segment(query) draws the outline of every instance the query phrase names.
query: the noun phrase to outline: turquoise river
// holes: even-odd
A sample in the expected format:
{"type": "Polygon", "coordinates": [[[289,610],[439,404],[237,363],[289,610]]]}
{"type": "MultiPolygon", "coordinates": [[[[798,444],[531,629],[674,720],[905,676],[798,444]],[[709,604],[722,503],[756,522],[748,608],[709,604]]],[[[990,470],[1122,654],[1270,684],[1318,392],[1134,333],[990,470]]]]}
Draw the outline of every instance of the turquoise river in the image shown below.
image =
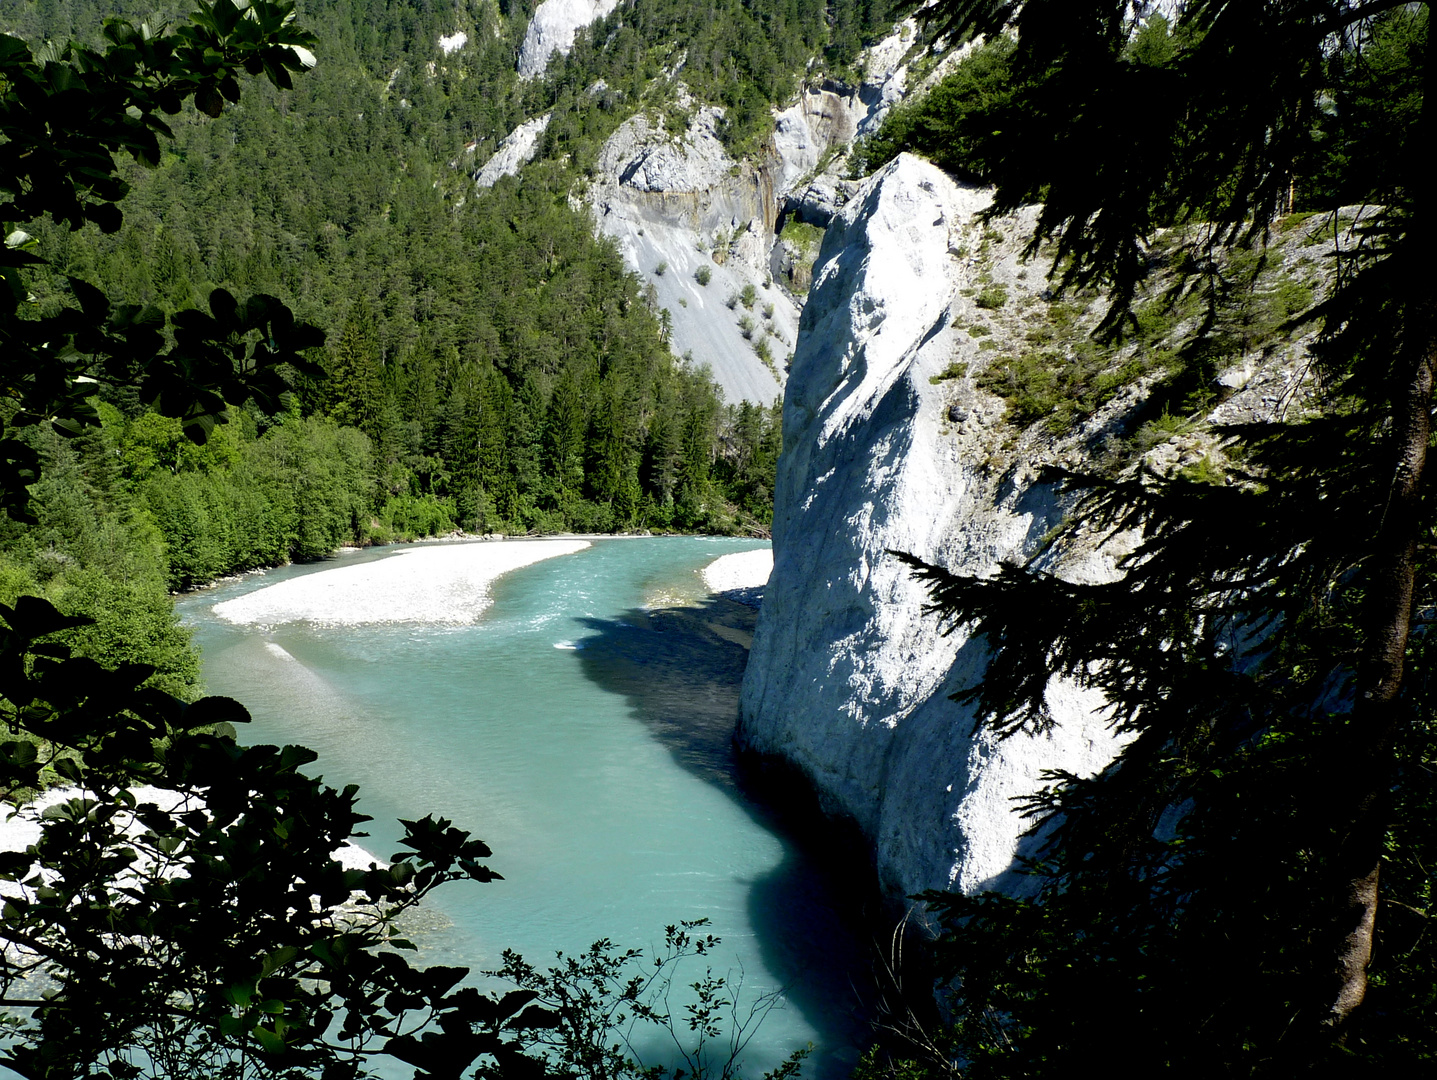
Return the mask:
{"type": "MultiPolygon", "coordinates": [[[[248,577],[181,598],[178,607],[202,651],[206,691],[242,699],[255,719],[240,736],[250,743],[303,743],[320,753],[316,768],[333,784],[358,783],[373,853],[388,858],[401,831],[395,821],[436,812],[487,841],[502,882],[456,883],[436,893],[412,929],[423,963],[462,963],[477,972],[497,966],[506,947],[539,965],[605,937],[624,947],[658,947],[666,924],[703,918],[723,941],[710,965],[742,982],[744,1003],[777,989],[783,996],[744,1051],[741,1075],[756,1080],[795,1047],[815,1044],[802,1075],[827,1080],[847,1074],[863,1042],[868,955],[848,891],[863,888],[865,857],[855,850],[847,867],[787,835],[777,815],[748,796],[736,773],[729,740],[753,611],[729,600],[707,596],[699,570],[719,556],[763,546],[759,541],[687,537],[599,539],[585,550],[511,571],[492,586],[493,604],[471,625],[378,624],[328,628],[300,622],[264,627],[231,625],[212,613],[213,604],[301,575],[391,556],[395,549],[378,549],[248,577]]],[[[654,1034],[640,1039],[646,1059],[672,1062],[672,1046],[654,1034]]],[[[679,974],[690,982],[704,972],[692,966],[679,974]]]]}

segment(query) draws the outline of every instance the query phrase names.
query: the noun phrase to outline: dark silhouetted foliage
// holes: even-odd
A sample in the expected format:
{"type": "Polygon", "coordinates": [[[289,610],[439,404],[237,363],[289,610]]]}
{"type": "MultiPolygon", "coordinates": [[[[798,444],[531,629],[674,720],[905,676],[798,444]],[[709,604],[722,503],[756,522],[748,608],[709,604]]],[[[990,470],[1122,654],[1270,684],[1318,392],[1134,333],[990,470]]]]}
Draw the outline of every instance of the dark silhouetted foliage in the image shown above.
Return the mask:
{"type": "Polygon", "coordinates": [[[1428,622],[1433,603],[1428,449],[1437,327],[1429,281],[1437,203],[1415,149],[1433,129],[1424,94],[1432,69],[1425,5],[1193,1],[1176,5],[1171,32],[1141,37],[1132,6],[1099,0],[999,5],[948,0],[936,14],[990,32],[1011,19],[1017,30],[1009,94],[967,120],[999,211],[1043,200],[1035,241],[1053,239],[1065,283],[1111,289],[1110,332],[1131,325],[1129,303],[1148,270],[1147,248],[1158,226],[1192,220],[1188,286],[1201,289],[1222,278],[1215,250],[1257,242],[1302,190],[1324,212],[1351,198],[1367,202],[1355,247],[1338,252],[1332,291],[1306,316],[1318,324],[1305,410],[1265,426],[1227,430],[1228,466],[1201,476],[1054,477],[1071,499],[1069,522],[1048,551],[1127,528],[1142,536],[1113,584],[1073,585],[1031,563],[979,579],[922,566],[941,618],[984,638],[991,653],[986,679],[958,695],[982,722],[1007,735],[1049,725],[1044,696],[1055,675],[1102,690],[1126,743],[1116,761],[1093,778],[1053,773],[1026,804],[1039,830],[1034,897],[928,895],[943,922],[939,966],[953,982],[959,1019],[939,1060],[916,1071],[999,1077],[1057,1075],[1099,1061],[1118,1075],[1238,1076],[1353,1075],[1425,1071],[1437,1053],[1430,1017],[1437,966],[1424,926],[1430,916],[1434,755],[1428,622]],[[1368,157],[1360,168],[1337,168],[1358,145],[1368,157]]]}

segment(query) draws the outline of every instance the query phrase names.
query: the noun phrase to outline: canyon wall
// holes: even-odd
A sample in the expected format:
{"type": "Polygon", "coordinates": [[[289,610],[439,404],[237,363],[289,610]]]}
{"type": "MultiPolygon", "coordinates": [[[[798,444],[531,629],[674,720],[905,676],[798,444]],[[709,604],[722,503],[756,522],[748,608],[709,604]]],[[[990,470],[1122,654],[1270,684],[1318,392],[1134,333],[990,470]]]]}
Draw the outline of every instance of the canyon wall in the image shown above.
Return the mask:
{"type": "MultiPolygon", "coordinates": [[[[643,280],[668,327],[673,352],[710,368],[730,399],[767,403],[784,393],[784,447],[775,490],[774,562],[745,677],[737,737],[747,750],[801,771],[827,812],[852,820],[871,843],[881,889],[896,900],[930,888],[1027,890],[1033,881],[1018,871],[1026,825],[1014,802],[1039,790],[1048,769],[1088,774],[1108,763],[1119,747],[1095,695],[1056,678],[1047,688],[1043,732],[1000,740],[976,727],[973,711],[950,697],[980,682],[988,661],[985,644],[959,631],[946,635],[924,607],[928,595],[891,551],[906,552],[959,573],[982,575],[1029,560],[1072,581],[1113,581],[1132,537],[1057,536],[1071,505],[1044,478],[1046,464],[1084,471],[1199,469],[1221,450],[1211,424],[1272,420],[1293,402],[1308,369],[1302,340],[1245,344],[1216,376],[1209,416],[1152,426],[1139,413],[1165,362],[1200,321],[1169,306],[1150,324],[1170,327],[1141,343],[1099,345],[1089,336],[1105,309],[1099,296],[1054,295],[1044,255],[1026,259],[1037,210],[980,220],[989,196],[906,154],[860,183],[841,174],[854,139],[875,130],[893,104],[933,86],[972,46],[924,59],[911,21],[859,57],[854,85],[816,78],[775,114],[771,138],[744,161],[731,157],[721,138],[723,111],[689,96],[680,62],[664,72],[666,108],[635,111],[606,138],[594,167],[572,192],[643,280]],[[1028,413],[1016,419],[1009,405],[1026,396],[1028,413]],[[923,79],[910,81],[910,66],[922,60],[923,79]]],[[[1253,297],[1315,288],[1326,240],[1298,229],[1269,254],[1273,274],[1253,297]]],[[[542,116],[515,130],[480,176],[482,181],[519,169],[538,144],[542,116]]],[[[578,0],[546,0],[535,14],[536,33],[589,17],[578,0]]],[[[1172,276],[1158,269],[1143,302],[1155,303],[1172,276]]]]}
{"type": "Polygon", "coordinates": [[[1340,236],[1319,220],[1274,235],[1251,291],[1251,325],[1215,366],[1205,415],[1173,417],[1144,408],[1183,342],[1204,323],[1199,298],[1172,289],[1182,231],[1155,238],[1152,273],[1137,301],[1145,330],[1104,344],[1090,335],[1107,309],[1102,296],[1054,293],[1043,248],[1027,259],[1038,209],[980,220],[990,197],[918,159],[903,154],[863,183],[828,225],[801,324],[784,405],[783,448],[775,490],[774,560],[745,678],[738,734],[743,747],[801,770],[827,811],[853,820],[872,844],[881,887],[894,900],[928,889],[1027,891],[1033,884],[1014,861],[1034,844],[1014,802],[1042,788],[1045,769],[1091,775],[1120,749],[1098,696],[1055,677],[1047,686],[1040,733],[1000,740],[976,728],[973,710],[949,697],[978,684],[988,664],[986,644],[959,631],[946,636],[925,606],[927,593],[890,551],[906,552],[955,572],[984,577],[1005,564],[1030,565],[1077,583],[1115,580],[1136,536],[1063,529],[1072,501],[1044,479],[1048,466],[1109,475],[1212,470],[1224,452],[1219,425],[1281,422],[1301,414],[1311,382],[1311,327],[1293,332],[1284,312],[1321,294],[1335,245],[1355,245],[1359,207],[1340,212],[1340,236]]]}
{"type": "MultiPolygon", "coordinates": [[[[868,181],[828,228],[803,319],[784,406],[784,447],[776,490],[773,574],[768,584],[744,683],[739,738],[746,749],[785,760],[806,775],[827,811],[853,819],[874,846],[881,887],[894,898],[929,888],[1024,888],[1011,863],[1022,824],[1011,800],[1036,790],[1043,769],[1095,770],[1116,750],[1091,695],[1054,681],[1047,708],[1059,722],[1051,735],[998,740],[975,732],[972,711],[947,699],[982,676],[986,650],[960,633],[945,637],[923,608],[927,594],[889,550],[905,551],[955,570],[982,573],[1031,554],[1064,513],[1060,499],[1021,464],[1002,461],[1004,403],[975,389],[972,378],[941,378],[953,363],[981,364],[985,352],[963,326],[983,314],[970,296],[979,273],[998,276],[1025,294],[1029,271],[1040,289],[1042,268],[1022,268],[1011,252],[984,271],[965,253],[980,246],[987,192],[957,185],[936,167],[904,154],[868,181]]],[[[1081,577],[1111,574],[1113,555],[1093,552],[1069,569],[1081,577]]]]}
{"type": "MultiPolygon", "coordinates": [[[[909,53],[916,50],[915,25],[909,20],[864,53],[856,66],[864,75],[853,87],[824,80],[802,87],[791,105],[774,111],[774,133],[758,151],[742,162],[731,157],[720,138],[724,110],[693,99],[684,84],[682,61],[661,77],[672,82],[672,108],[639,110],[606,138],[591,176],[573,194],[592,211],[598,231],[614,240],[628,267],[642,277],[658,310],[667,312],[671,350],[697,365],[706,365],[730,402],[772,403],[781,397],[814,251],[789,244],[778,235],[782,216],[822,228],[857,186],[838,177],[854,138],[877,129],[887,111],[907,93],[909,53]]],[[[570,49],[576,30],[613,11],[613,0],[545,0],[535,10],[516,62],[522,78],[541,77],[553,56],[570,49]]],[[[514,175],[537,153],[548,116],[531,117],[509,134],[474,174],[479,187],[490,187],[504,175],[514,175]]],[[[937,79],[962,52],[956,49],[935,68],[926,81],[937,79]]]]}

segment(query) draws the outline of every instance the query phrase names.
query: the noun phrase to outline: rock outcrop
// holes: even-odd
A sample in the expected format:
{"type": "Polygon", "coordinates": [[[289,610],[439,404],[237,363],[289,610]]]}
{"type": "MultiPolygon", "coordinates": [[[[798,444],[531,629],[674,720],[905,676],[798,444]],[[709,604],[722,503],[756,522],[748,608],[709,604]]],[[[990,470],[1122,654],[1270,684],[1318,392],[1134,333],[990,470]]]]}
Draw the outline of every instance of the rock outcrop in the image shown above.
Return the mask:
{"type": "Polygon", "coordinates": [[[833,180],[821,174],[843,158],[856,138],[876,132],[891,108],[913,92],[927,91],[974,47],[971,42],[945,53],[924,79],[915,87],[909,87],[909,54],[915,50],[917,26],[911,18],[899,24],[890,35],[864,50],[855,65],[864,75],[854,86],[827,79],[816,85],[805,85],[794,103],[775,112],[774,149],[779,161],[776,178],[782,192],[797,191],[812,180],[833,180]]]}
{"type": "Polygon", "coordinates": [[[606,16],[617,6],[618,0],[544,0],[536,9],[528,27],[519,54],[517,67],[520,78],[529,79],[542,75],[554,53],[567,53],[572,46],[577,31],[606,16]]]}
{"type": "Polygon", "coordinates": [[[503,176],[516,175],[521,167],[532,159],[537,151],[539,142],[551,119],[551,114],[545,114],[520,125],[500,142],[495,152],[475,175],[476,185],[481,188],[490,188],[503,176]]]}
{"type": "MultiPolygon", "coordinates": [[[[797,332],[798,311],[808,284],[817,234],[811,230],[790,242],[775,236],[781,222],[792,221],[823,230],[858,186],[838,176],[854,138],[877,129],[887,111],[907,94],[911,55],[917,51],[916,24],[910,19],[863,53],[855,65],[864,75],[856,86],[828,80],[804,86],[791,106],[774,112],[774,134],[748,161],[734,161],[720,138],[724,110],[692,101],[682,81],[682,59],[662,74],[676,89],[670,108],[633,114],[606,139],[587,183],[577,186],[571,202],[588,204],[600,232],[614,239],[629,268],[640,275],[669,327],[672,351],[710,369],[729,401],[773,402],[781,395],[797,332]]],[[[522,78],[541,76],[553,55],[571,48],[576,31],[613,11],[618,0],[543,0],[531,19],[517,61],[522,78]]],[[[509,135],[475,176],[483,188],[531,160],[548,117],[529,119],[509,135]]],[[[611,93],[601,81],[587,90],[592,95],[611,93]]]]}
{"type": "Polygon", "coordinates": [[[1221,474],[1223,445],[1213,425],[1278,423],[1303,413],[1311,385],[1310,330],[1294,335],[1287,312],[1317,301],[1326,289],[1335,250],[1357,244],[1361,207],[1339,211],[1337,236],[1330,220],[1292,226],[1272,238],[1249,297],[1251,333],[1214,373],[1207,416],[1142,420],[1139,407],[1204,319],[1199,297],[1176,300],[1174,254],[1193,238],[1180,232],[1154,238],[1154,269],[1137,300],[1148,338],[1099,346],[1089,335],[1107,308],[1100,298],[1052,294],[1045,258],[1022,259],[1038,218],[1036,206],[1003,218],[977,219],[990,200],[984,190],[958,185],[935,167],[903,154],[865,183],[833,217],[823,237],[787,388],[773,530],[774,562],[745,677],[738,734],[744,747],[800,769],[828,811],[854,820],[873,845],[881,888],[895,900],[932,888],[1026,890],[1034,880],[1014,871],[1024,825],[1012,800],[1038,791],[1045,769],[1090,774],[1107,764],[1120,747],[1096,694],[1055,678],[1044,694],[1050,733],[1001,740],[975,728],[973,710],[949,697],[980,682],[988,664],[986,645],[959,632],[945,637],[923,608],[928,595],[889,551],[903,551],[960,573],[985,576],[1003,564],[1029,562],[1073,582],[1114,581],[1135,536],[1058,532],[1071,506],[1043,477],[1047,463],[1085,472],[1221,474]],[[1099,371],[1112,380],[1102,395],[1090,391],[1099,371]]]}
{"type": "Polygon", "coordinates": [[[657,196],[675,195],[673,207],[676,216],[695,219],[701,224],[718,221],[732,214],[755,210],[757,202],[741,193],[720,192],[723,205],[698,207],[689,205],[693,196],[718,189],[737,166],[724,147],[717,131],[724,115],[721,109],[704,105],[692,113],[686,130],[669,132],[661,122],[641,113],[630,118],[606,141],[597,159],[597,172],[620,187],[657,196]]]}
{"type": "Polygon", "coordinates": [[[856,182],[826,175],[816,177],[805,185],[788,192],[784,202],[784,212],[792,215],[795,220],[821,228],[827,228],[833,217],[847,202],[859,187],[856,182]]]}
{"type": "MultiPolygon", "coordinates": [[[[1036,790],[1043,769],[1097,770],[1117,748],[1092,695],[1054,680],[1046,704],[1058,723],[1051,735],[998,740],[975,732],[972,712],[947,697],[980,677],[986,660],[982,643],[940,633],[935,619],[921,612],[927,594],[889,550],[902,550],[953,569],[982,573],[1031,554],[1064,512],[1058,496],[1022,468],[994,470],[990,459],[1001,443],[1002,402],[943,374],[958,357],[983,355],[961,325],[976,311],[970,298],[979,271],[965,252],[983,232],[973,217],[989,203],[985,191],[958,186],[937,168],[904,154],[864,184],[827,230],[804,315],[784,406],[784,447],[775,496],[774,564],[745,677],[739,735],[746,749],[783,759],[805,773],[828,811],[853,819],[874,844],[881,887],[895,899],[929,888],[1023,888],[1012,863],[1022,824],[1010,799],[1036,790]]],[[[1070,572],[1088,578],[1113,574],[1111,556],[1091,552],[1070,572]]]]}
{"type": "Polygon", "coordinates": [[[787,189],[817,169],[830,150],[846,150],[858,133],[858,125],[862,117],[861,106],[856,110],[857,92],[826,83],[820,86],[807,86],[802,89],[796,102],[787,108],[775,111],[773,143],[779,162],[779,186],[787,189]]]}
{"type": "Polygon", "coordinates": [[[628,266],[644,277],[660,309],[670,312],[672,351],[708,366],[730,401],[746,400],[768,405],[782,394],[783,370],[797,333],[798,307],[789,295],[774,285],[767,266],[779,204],[768,166],[736,162],[717,136],[723,112],[715,107],[695,107],[681,95],[688,116],[685,130],[668,132],[662,119],[640,113],[625,121],[607,140],[599,153],[594,178],[583,193],[600,231],[614,239],[628,266]],[[758,347],[767,351],[769,362],[764,364],[758,347]]]}

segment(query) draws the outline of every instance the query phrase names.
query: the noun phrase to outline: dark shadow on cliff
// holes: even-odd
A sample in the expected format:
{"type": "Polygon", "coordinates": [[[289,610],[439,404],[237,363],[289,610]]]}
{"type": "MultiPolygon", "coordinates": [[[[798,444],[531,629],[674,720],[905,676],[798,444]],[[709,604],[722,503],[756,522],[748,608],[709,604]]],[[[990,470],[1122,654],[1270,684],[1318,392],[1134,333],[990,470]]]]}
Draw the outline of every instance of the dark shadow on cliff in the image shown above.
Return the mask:
{"type": "Polygon", "coordinates": [[[876,991],[873,973],[874,938],[885,938],[869,846],[857,831],[821,818],[808,790],[800,791],[793,777],[739,758],[732,743],[741,683],[757,612],[751,604],[720,596],[692,606],[629,610],[617,619],[588,619],[579,654],[586,674],[597,686],[626,696],[638,718],[684,768],[724,791],[756,821],[781,837],[785,856],[773,870],[750,883],[747,906],[765,964],[786,982],[788,1007],[797,1009],[818,1032],[814,1054],[805,1065],[803,1075],[811,1080],[837,1080],[850,1074],[858,1053],[872,1041],[871,1020],[876,991]],[[846,1008],[836,1008],[821,988],[836,986],[846,1008]]]}

